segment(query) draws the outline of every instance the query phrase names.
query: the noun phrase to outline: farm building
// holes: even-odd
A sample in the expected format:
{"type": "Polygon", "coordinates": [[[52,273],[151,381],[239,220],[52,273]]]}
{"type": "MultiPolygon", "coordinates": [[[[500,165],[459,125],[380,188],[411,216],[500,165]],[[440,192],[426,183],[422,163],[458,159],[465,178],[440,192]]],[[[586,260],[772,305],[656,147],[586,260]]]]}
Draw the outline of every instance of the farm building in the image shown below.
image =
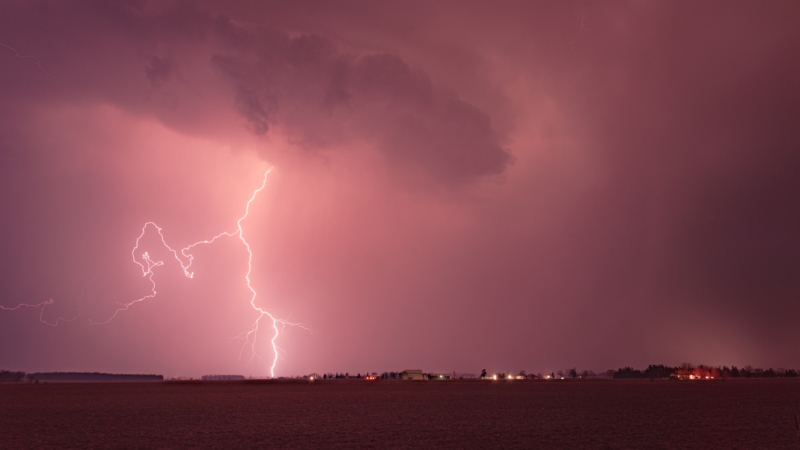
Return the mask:
{"type": "Polygon", "coordinates": [[[201,379],[204,381],[236,381],[245,380],[244,376],[240,375],[203,375],[201,379]]]}
{"type": "Polygon", "coordinates": [[[406,370],[400,373],[401,379],[406,380],[421,380],[425,379],[425,376],[421,370],[417,369],[410,370],[406,370]]]}

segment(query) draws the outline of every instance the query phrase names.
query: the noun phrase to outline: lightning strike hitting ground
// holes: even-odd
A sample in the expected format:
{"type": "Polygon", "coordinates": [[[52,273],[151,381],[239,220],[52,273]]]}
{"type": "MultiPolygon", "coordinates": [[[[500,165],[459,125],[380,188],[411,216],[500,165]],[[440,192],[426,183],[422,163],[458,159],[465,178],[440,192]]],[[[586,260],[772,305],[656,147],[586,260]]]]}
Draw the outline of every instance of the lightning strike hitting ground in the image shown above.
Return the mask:
{"type": "Polygon", "coordinates": [[[240,352],[240,356],[249,343],[251,351],[251,360],[255,358],[261,358],[256,349],[257,339],[262,320],[266,317],[270,320],[274,332],[271,339],[271,344],[274,356],[270,368],[270,376],[275,377],[275,368],[281,351],[276,342],[281,330],[287,325],[299,327],[311,331],[302,324],[289,322],[278,318],[255,304],[257,293],[251,284],[252,260],[253,255],[250,245],[244,237],[242,222],[248,217],[251,203],[255,200],[256,196],[265,187],[267,178],[272,168],[265,172],[261,185],[253,193],[246,205],[244,215],[238,219],[236,231],[224,231],[209,239],[196,242],[185,247],[179,251],[167,244],[161,228],[153,222],[146,222],[131,252],[133,262],[141,268],[143,276],[147,278],[151,285],[150,293],[135,300],[126,303],[118,302],[120,306],[107,320],[100,322],[90,322],[94,325],[107,324],[117,316],[120,312],[128,309],[137,303],[153,298],[157,295],[156,284],[153,278],[155,268],[165,265],[163,261],[154,261],[147,252],[143,252],[140,258],[136,256],[142,239],[150,228],[154,229],[160,238],[162,244],[170,252],[180,265],[186,277],[193,278],[191,267],[194,257],[191,251],[196,246],[210,244],[223,237],[238,237],[247,250],[248,256],[248,267],[245,277],[248,289],[251,293],[250,304],[259,315],[249,328],[237,337],[245,341],[240,352]]]}
{"type": "Polygon", "coordinates": [[[21,54],[14,48],[5,44],[0,43],[0,47],[3,47],[12,51],[15,55],[17,57],[21,59],[30,59],[34,61],[41,71],[53,79],[55,77],[45,69],[41,63],[39,59],[34,56],[30,55],[25,55],[21,54]]]}

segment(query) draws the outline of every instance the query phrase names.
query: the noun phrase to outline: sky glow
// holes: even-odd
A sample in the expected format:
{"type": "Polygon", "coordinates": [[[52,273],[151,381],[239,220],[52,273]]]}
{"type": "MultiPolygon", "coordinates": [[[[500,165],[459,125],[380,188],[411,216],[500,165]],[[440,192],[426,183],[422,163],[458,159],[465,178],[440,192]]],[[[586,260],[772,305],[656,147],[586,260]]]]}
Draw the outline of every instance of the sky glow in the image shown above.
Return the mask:
{"type": "Polygon", "coordinates": [[[0,5],[0,150],[3,269],[0,273],[0,369],[160,373],[170,376],[234,373],[259,376],[422,369],[433,372],[549,371],[684,363],[799,368],[800,216],[800,130],[798,3],[734,4],[719,2],[214,2],[9,2],[0,5]]]}

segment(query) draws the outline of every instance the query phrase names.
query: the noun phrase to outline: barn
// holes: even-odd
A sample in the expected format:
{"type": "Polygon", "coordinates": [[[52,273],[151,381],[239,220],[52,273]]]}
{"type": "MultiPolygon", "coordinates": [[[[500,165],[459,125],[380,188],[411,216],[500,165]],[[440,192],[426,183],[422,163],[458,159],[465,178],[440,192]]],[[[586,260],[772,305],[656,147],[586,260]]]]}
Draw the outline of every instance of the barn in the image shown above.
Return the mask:
{"type": "Polygon", "coordinates": [[[424,375],[422,371],[418,369],[412,369],[401,372],[401,379],[406,380],[421,380],[425,379],[424,375]]]}

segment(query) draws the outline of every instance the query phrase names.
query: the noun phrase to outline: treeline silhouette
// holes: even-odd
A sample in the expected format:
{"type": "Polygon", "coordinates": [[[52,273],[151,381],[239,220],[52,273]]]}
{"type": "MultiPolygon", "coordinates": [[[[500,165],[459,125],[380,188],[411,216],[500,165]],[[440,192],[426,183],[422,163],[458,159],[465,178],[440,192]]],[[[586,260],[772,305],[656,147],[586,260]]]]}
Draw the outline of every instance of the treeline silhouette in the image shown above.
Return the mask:
{"type": "Polygon", "coordinates": [[[346,373],[340,373],[327,373],[317,377],[325,380],[330,379],[361,379],[373,376],[379,379],[401,379],[401,372],[384,372],[380,374],[374,373],[370,374],[369,372],[363,374],[359,373],[354,374],[346,373]]]}
{"type": "Polygon", "coordinates": [[[91,381],[124,382],[159,381],[163,381],[163,375],[147,374],[116,374],[93,372],[48,372],[28,373],[17,371],[0,370],[0,382],[18,382],[73,381],[91,381]]]}
{"type": "Polygon", "coordinates": [[[644,371],[626,367],[611,372],[611,377],[617,379],[651,379],[662,378],[695,379],[742,378],[798,378],[798,371],[794,369],[772,368],[767,369],[755,368],[749,365],[742,368],[722,366],[715,367],[702,365],[695,366],[685,363],[680,366],[674,367],[662,365],[650,365],[644,371]]]}
{"type": "Polygon", "coordinates": [[[0,370],[0,383],[5,382],[20,382],[24,380],[26,375],[26,372],[16,371],[0,370]]]}

